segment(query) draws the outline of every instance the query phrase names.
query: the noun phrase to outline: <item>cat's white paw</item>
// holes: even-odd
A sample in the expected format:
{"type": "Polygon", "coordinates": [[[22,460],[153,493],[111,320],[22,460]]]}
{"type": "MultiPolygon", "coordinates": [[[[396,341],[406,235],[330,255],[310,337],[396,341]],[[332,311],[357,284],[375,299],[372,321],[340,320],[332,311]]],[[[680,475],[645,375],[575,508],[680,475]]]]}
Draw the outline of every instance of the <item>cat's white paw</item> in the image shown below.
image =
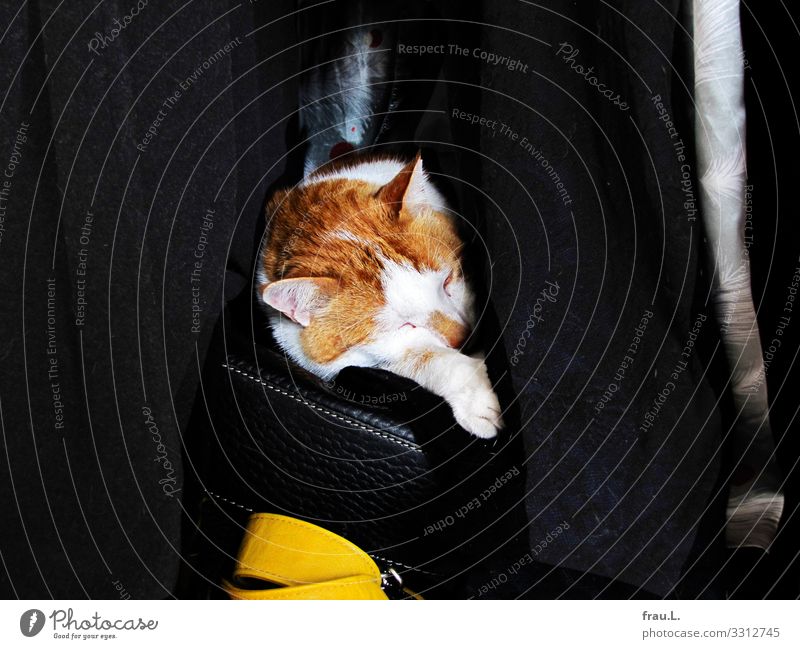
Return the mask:
{"type": "Polygon", "coordinates": [[[466,430],[477,437],[486,439],[495,437],[500,429],[504,426],[501,414],[501,408],[497,397],[492,388],[484,362],[474,359],[469,363],[465,363],[453,374],[453,384],[459,386],[447,399],[453,411],[456,421],[466,430]]]}

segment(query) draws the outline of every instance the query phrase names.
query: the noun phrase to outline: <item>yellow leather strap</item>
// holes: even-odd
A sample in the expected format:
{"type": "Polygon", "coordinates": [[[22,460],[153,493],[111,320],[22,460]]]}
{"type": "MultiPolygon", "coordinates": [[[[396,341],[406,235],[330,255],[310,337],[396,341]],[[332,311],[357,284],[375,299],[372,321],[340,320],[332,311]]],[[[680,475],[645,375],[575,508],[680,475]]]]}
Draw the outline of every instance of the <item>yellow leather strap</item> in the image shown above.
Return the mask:
{"type": "Polygon", "coordinates": [[[225,589],[231,598],[269,600],[300,599],[388,599],[381,587],[382,579],[378,566],[365,552],[342,537],[313,524],[282,515],[261,513],[250,516],[234,573],[234,584],[225,583],[225,589]],[[268,582],[263,589],[245,587],[245,580],[268,582]]]}

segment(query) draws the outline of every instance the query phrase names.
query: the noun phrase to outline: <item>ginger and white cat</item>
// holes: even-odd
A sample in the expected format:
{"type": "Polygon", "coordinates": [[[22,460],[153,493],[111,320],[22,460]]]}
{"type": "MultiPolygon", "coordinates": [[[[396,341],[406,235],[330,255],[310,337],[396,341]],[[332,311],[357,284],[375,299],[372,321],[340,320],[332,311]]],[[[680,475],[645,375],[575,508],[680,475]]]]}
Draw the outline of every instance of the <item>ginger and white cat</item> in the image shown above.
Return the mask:
{"type": "Polygon", "coordinates": [[[460,352],[475,323],[474,298],[463,277],[460,261],[462,243],[441,195],[428,180],[419,153],[408,165],[394,159],[374,158],[310,175],[296,188],[278,191],[267,206],[268,230],[260,255],[257,294],[270,308],[269,321],[278,344],[293,361],[322,378],[330,379],[346,366],[381,368],[411,379],[448,401],[460,426],[482,439],[494,437],[503,425],[500,407],[483,361],[460,352]]]}

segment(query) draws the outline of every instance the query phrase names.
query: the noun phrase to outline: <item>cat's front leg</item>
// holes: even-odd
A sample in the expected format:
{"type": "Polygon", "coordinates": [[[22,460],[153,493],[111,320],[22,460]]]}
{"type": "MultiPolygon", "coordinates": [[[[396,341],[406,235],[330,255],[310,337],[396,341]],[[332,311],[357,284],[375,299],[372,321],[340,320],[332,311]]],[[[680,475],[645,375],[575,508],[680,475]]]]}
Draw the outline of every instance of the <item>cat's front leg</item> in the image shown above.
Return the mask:
{"type": "Polygon", "coordinates": [[[388,364],[386,368],[400,375],[411,379],[432,392],[444,398],[451,407],[456,420],[465,430],[480,438],[493,438],[503,426],[500,405],[489,378],[486,366],[482,359],[469,357],[453,349],[436,349],[408,350],[401,359],[388,364]]]}

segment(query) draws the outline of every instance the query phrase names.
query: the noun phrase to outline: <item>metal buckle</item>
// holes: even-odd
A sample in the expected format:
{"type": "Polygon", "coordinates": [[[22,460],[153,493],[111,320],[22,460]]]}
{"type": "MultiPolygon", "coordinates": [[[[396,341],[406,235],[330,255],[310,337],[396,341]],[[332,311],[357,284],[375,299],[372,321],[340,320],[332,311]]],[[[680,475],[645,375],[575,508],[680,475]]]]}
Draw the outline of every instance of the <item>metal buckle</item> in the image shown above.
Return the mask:
{"type": "Polygon", "coordinates": [[[408,597],[403,587],[403,580],[399,573],[395,569],[390,567],[387,571],[381,574],[381,585],[383,589],[391,599],[404,599],[408,597]]]}

